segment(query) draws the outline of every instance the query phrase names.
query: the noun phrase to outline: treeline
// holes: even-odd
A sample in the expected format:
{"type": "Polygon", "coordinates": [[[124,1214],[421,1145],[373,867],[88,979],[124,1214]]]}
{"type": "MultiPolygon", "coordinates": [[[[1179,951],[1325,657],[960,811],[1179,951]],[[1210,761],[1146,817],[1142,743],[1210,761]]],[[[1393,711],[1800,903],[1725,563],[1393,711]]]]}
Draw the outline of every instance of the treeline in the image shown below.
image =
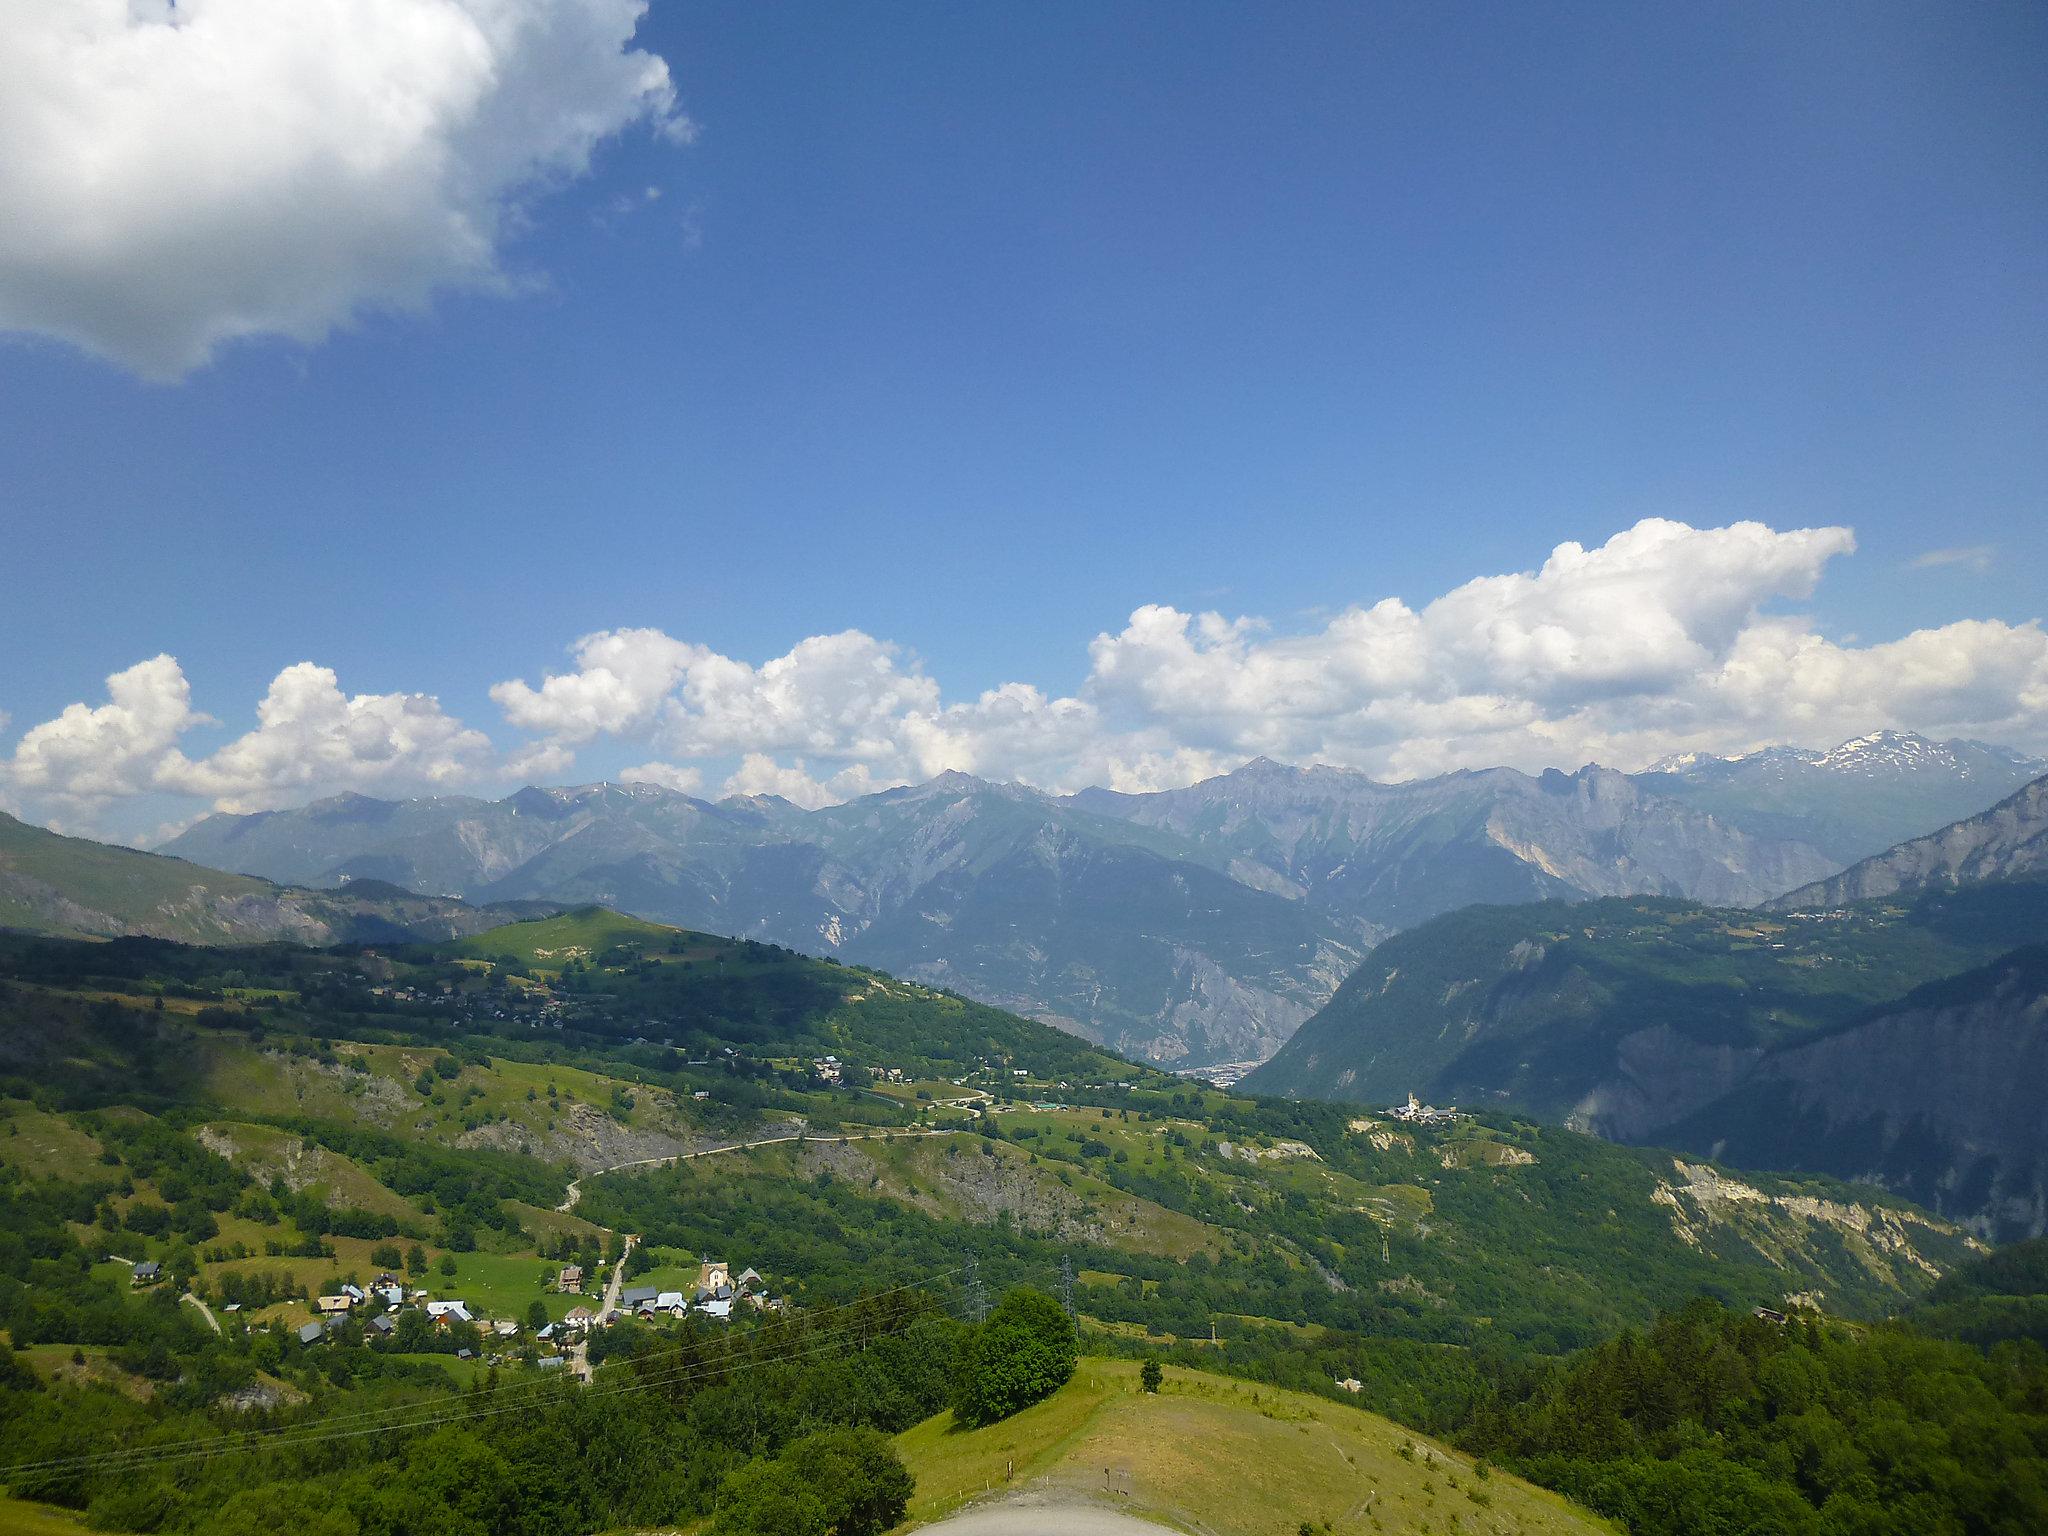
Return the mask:
{"type": "Polygon", "coordinates": [[[1777,1323],[1701,1301],[1553,1366],[1526,1367],[1500,1383],[1458,1435],[1463,1444],[1622,1522],[1635,1536],[1694,1536],[1703,1532],[1777,1533],[1781,1536],[1929,1536],[1934,1533],[2034,1536],[2048,1528],[2048,1356],[2033,1342],[2002,1343],[1989,1354],[1892,1324],[1861,1328],[1816,1319],[1777,1323]]]}
{"type": "Polygon", "coordinates": [[[885,1438],[945,1407],[957,1394],[970,1333],[927,1296],[908,1293],[725,1331],[694,1327],[677,1334],[625,1333],[633,1352],[613,1355],[590,1389],[541,1378],[495,1380],[422,1416],[406,1372],[378,1377],[374,1352],[340,1341],[317,1348],[327,1359],[355,1358],[359,1391],[323,1395],[305,1408],[239,1411],[221,1404],[137,1405],[108,1390],[50,1392],[0,1353],[0,1436],[10,1465],[123,1445],[146,1450],[131,1465],[16,1476],[9,1491],[80,1508],[99,1529],[240,1536],[511,1536],[682,1523],[713,1515],[723,1536],[874,1536],[899,1520],[910,1483],[885,1438]],[[180,1458],[176,1449],[257,1425],[284,1432],[275,1448],[180,1458]],[[451,1421],[411,1430],[366,1434],[378,1412],[451,1421]]]}

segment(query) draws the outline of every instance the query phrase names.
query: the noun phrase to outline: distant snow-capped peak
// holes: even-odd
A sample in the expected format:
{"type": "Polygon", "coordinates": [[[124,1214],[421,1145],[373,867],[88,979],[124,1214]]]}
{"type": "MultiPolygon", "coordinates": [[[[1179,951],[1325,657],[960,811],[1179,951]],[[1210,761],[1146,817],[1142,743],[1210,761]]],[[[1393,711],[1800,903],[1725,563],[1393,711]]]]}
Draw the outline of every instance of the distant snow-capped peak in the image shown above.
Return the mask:
{"type": "Polygon", "coordinates": [[[1654,773],[1687,774],[1722,766],[1742,765],[1746,769],[1808,770],[1826,773],[1878,776],[1932,772],[1967,779],[1988,768],[2035,767],[2048,768],[2048,764],[2007,747],[1972,741],[1935,741],[1915,733],[1886,729],[1859,735],[1825,751],[1779,744],[1729,756],[1687,751],[1662,758],[1647,771],[1654,773]]]}

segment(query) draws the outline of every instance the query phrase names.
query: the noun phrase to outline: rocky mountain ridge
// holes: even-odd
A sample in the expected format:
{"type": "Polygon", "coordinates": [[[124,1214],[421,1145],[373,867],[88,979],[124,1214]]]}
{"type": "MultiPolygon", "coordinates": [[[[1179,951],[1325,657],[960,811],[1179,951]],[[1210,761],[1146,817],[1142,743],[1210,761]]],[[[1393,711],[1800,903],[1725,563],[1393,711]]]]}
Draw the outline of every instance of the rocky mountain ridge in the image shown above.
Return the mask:
{"type": "Polygon", "coordinates": [[[1262,759],[1191,788],[1141,796],[1091,790],[1063,798],[958,773],[811,811],[772,796],[707,801],[646,784],[524,789],[499,801],[454,796],[394,803],[346,795],[293,811],[205,819],[167,847],[208,865],[318,886],[370,877],[477,901],[529,899],[601,904],[659,921],[754,937],[874,965],[1066,1027],[1141,1058],[1176,1066],[1263,1059],[1325,1002],[1360,956],[1379,938],[1460,905],[1646,892],[1751,903],[1838,867],[1798,839],[1758,837],[1599,766],[1533,776],[1502,768],[1389,786],[1345,769],[1288,767],[1262,759]]]}
{"type": "Polygon", "coordinates": [[[176,858],[65,837],[0,813],[0,927],[75,937],[149,936],[205,945],[281,940],[307,945],[462,937],[555,907],[547,902],[478,907],[453,898],[424,896],[377,881],[359,881],[337,890],[311,890],[209,869],[176,858]]]}
{"type": "Polygon", "coordinates": [[[1831,878],[1793,889],[1770,904],[1784,911],[1807,906],[1829,907],[1890,896],[2048,873],[2048,775],[2031,782],[1987,810],[1865,860],[1831,878]]]}

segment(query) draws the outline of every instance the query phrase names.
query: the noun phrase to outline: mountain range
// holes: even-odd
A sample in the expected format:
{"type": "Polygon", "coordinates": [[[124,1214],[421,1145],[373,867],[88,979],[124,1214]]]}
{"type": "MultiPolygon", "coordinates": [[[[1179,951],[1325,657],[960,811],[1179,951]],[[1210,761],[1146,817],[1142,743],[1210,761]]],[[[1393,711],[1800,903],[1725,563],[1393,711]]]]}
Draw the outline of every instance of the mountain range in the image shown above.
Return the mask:
{"type": "Polygon", "coordinates": [[[1673,797],[1759,837],[1791,839],[1818,849],[1842,867],[1976,813],[2048,770],[2048,762],[2009,748],[1966,740],[1935,741],[1909,733],[1880,731],[1852,739],[1824,752],[1782,745],[1724,759],[1691,753],[1662,761],[1637,778],[1648,790],[1673,797]]]}
{"type": "Polygon", "coordinates": [[[1881,1184],[2001,1239],[2048,1231],[2048,1143],[2039,1106],[2048,1099],[2048,887],[2038,856],[2048,837],[2048,778],[1983,812],[1759,911],[1646,898],[1462,909],[1386,941],[1246,1086],[1254,1091],[1384,1104],[1405,1094],[1510,1107],[1622,1141],[1680,1147],[1747,1166],[1810,1170],[1881,1184]]]}
{"type": "Polygon", "coordinates": [[[312,945],[460,938],[516,920],[560,910],[554,903],[516,903],[477,907],[453,898],[425,896],[376,881],[351,882],[345,889],[310,890],[205,868],[180,859],[64,836],[0,813],[0,928],[90,938],[143,935],[203,945],[279,940],[312,945]]]}
{"type": "Polygon", "coordinates": [[[1865,859],[1834,877],[1790,891],[1771,904],[1776,907],[1828,906],[2026,875],[2048,874],[2048,777],[2027,784],[1982,814],[1962,819],[1931,834],[1907,841],[1880,855],[1865,859]]]}
{"type": "Polygon", "coordinates": [[[1063,797],[957,774],[811,811],[771,795],[707,801],[647,784],[524,789],[501,800],[451,796],[391,802],[349,794],[291,811],[208,817],[166,845],[168,854],[293,885],[333,888],[365,878],[473,902],[521,900],[603,904],[653,920],[752,937],[869,964],[1066,1027],[1140,1059],[1184,1067],[1265,1059],[1318,1009],[1375,942],[1463,905],[1650,894],[1745,906],[1834,874],[1884,828],[1908,836],[1936,827],[1959,798],[1979,808],[2043,766],[2003,749],[1879,733],[1823,754],[1781,749],[1732,760],[1698,759],[1633,776],[1595,766],[1533,775],[1495,768],[1391,785],[1333,767],[1293,768],[1263,759],[1191,787],[1139,795],[1092,789],[1063,797]]]}

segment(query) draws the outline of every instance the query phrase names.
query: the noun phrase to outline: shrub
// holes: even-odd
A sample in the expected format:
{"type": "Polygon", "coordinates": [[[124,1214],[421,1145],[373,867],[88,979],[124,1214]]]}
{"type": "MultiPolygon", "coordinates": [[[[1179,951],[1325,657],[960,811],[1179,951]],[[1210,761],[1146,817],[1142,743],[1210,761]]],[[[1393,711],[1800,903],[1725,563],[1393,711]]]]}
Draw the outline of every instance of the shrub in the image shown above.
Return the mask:
{"type": "Polygon", "coordinates": [[[1073,1323],[1051,1296],[1025,1286],[1010,1290],[969,1341],[955,1411],[959,1421],[973,1426],[994,1423],[1052,1394],[1072,1376],[1077,1362],[1077,1341],[1073,1323]]]}

